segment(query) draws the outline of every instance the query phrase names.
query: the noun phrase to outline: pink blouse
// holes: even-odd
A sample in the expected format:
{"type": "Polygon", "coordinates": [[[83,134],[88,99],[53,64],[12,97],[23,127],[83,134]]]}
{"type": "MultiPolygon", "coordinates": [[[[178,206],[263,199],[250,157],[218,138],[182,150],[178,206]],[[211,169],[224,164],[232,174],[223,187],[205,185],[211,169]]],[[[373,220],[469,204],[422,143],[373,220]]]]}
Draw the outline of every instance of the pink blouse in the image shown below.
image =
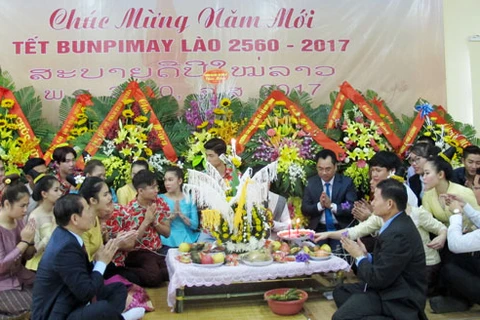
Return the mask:
{"type": "Polygon", "coordinates": [[[23,284],[33,284],[35,273],[26,269],[22,262],[22,252],[15,246],[21,241],[20,233],[25,224],[22,220],[17,220],[17,227],[11,230],[0,227],[0,291],[15,289],[21,289],[23,284]]]}

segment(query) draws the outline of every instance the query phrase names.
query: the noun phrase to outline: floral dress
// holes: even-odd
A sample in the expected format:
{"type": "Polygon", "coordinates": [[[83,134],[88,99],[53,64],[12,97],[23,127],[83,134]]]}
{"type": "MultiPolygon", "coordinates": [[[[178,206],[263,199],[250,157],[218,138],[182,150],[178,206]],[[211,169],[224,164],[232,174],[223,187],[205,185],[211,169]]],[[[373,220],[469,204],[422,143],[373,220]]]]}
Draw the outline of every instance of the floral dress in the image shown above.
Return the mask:
{"type": "MultiPolygon", "coordinates": [[[[155,251],[159,250],[162,246],[160,236],[155,228],[152,224],[147,227],[143,236],[141,240],[136,244],[135,249],[138,250],[142,249],[155,251]]],[[[134,225],[135,225],[135,229],[138,229],[144,220],[147,209],[141,206],[136,199],[132,200],[126,208],[126,211],[132,220],[134,225]]],[[[153,224],[159,224],[165,219],[166,219],[169,211],[169,207],[163,199],[157,197],[156,202],[157,209],[156,212],[156,219],[153,224]]]]}

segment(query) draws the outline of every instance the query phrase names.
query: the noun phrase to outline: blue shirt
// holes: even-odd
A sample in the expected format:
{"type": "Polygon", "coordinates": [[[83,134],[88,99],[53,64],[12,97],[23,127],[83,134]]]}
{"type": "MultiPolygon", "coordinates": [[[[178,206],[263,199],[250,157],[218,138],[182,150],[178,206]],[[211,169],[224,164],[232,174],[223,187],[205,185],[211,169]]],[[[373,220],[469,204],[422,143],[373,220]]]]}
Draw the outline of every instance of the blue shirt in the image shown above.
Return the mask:
{"type": "MultiPolygon", "coordinates": [[[[180,200],[180,209],[181,213],[189,219],[191,224],[188,227],[178,215],[171,223],[171,232],[168,238],[161,236],[161,240],[162,244],[171,247],[177,247],[184,242],[188,243],[192,243],[196,242],[198,238],[200,233],[197,231],[199,223],[197,208],[193,202],[189,201],[185,199],[180,200]]],[[[158,196],[163,199],[167,204],[172,212],[175,206],[175,201],[169,198],[164,194],[158,196]]]]}

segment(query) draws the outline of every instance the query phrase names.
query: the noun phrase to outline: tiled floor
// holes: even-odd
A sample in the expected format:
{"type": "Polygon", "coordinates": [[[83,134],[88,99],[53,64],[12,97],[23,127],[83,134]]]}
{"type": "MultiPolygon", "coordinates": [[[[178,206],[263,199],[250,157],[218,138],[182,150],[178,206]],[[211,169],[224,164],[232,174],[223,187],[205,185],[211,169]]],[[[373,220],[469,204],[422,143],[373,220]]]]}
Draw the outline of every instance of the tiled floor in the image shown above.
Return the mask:
{"type": "MultiPolygon", "coordinates": [[[[176,319],[197,320],[226,319],[230,320],[243,319],[262,320],[279,319],[304,320],[308,319],[315,320],[330,320],[336,309],[335,305],[333,301],[328,301],[322,294],[318,293],[310,294],[309,300],[305,304],[303,313],[291,317],[278,316],[272,313],[266,303],[261,297],[255,297],[228,299],[206,300],[185,301],[184,312],[179,314],[170,312],[166,302],[167,292],[167,283],[161,287],[156,289],[148,289],[149,294],[156,309],[155,311],[147,314],[144,319],[148,320],[163,319],[161,320],[176,319]]],[[[480,319],[480,306],[476,305],[470,312],[444,314],[440,315],[429,313],[430,308],[427,304],[427,315],[429,320],[446,320],[450,319],[463,320],[469,320],[480,319]]]]}

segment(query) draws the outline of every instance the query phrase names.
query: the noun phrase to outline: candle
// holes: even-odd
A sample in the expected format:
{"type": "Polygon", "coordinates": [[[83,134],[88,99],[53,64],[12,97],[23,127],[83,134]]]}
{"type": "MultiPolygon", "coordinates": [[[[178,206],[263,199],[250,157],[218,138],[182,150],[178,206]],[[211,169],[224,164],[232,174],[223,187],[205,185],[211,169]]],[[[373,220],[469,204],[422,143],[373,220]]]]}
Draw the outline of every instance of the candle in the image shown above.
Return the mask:
{"type": "Polygon", "coordinates": [[[233,155],[236,156],[236,139],[232,138],[231,140],[232,152],[233,155]]]}
{"type": "Polygon", "coordinates": [[[296,222],[297,235],[299,235],[299,230],[300,218],[298,218],[297,217],[296,222]]]}

